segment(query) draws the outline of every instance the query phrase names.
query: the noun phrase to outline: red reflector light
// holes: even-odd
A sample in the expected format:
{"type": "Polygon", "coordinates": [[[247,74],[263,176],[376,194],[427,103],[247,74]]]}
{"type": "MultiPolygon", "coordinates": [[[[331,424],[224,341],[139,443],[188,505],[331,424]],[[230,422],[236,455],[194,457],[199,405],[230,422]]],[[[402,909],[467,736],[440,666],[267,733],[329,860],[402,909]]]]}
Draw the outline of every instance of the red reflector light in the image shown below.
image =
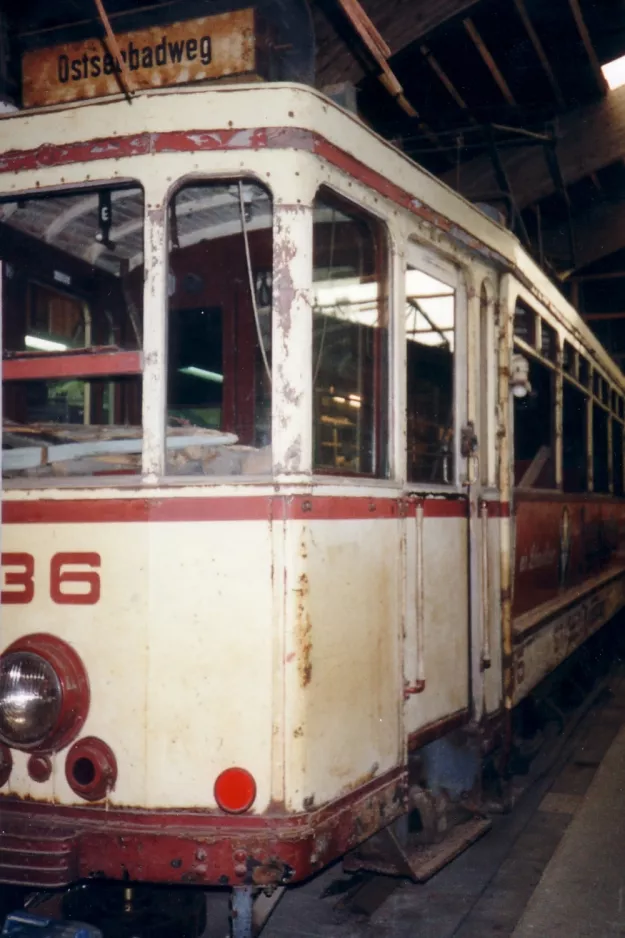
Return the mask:
{"type": "Polygon", "coordinates": [[[254,802],[256,795],[256,784],[254,778],[247,770],[237,767],[233,767],[222,772],[216,780],[214,788],[214,796],[219,808],[229,813],[241,813],[247,811],[254,802]]]}

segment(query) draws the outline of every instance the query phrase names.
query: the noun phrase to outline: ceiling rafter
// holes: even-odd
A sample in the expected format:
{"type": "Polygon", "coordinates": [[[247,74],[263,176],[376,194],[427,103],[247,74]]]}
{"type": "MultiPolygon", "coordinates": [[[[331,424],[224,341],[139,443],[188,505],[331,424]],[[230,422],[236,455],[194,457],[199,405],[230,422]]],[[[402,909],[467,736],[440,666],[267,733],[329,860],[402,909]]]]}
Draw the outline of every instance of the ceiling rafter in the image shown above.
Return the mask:
{"type": "Polygon", "coordinates": [[[504,77],[474,24],[471,18],[465,18],[464,23],[465,29],[472,40],[505,99],[509,105],[516,107],[516,102],[504,77]]]}
{"type": "MultiPolygon", "coordinates": [[[[622,158],[625,147],[625,85],[595,103],[569,112],[559,119],[556,133],[560,163],[564,182],[568,186],[622,158]]],[[[501,157],[520,208],[553,194],[557,188],[549,171],[542,148],[512,147],[501,152],[501,157]]],[[[445,173],[441,177],[448,185],[458,188],[468,199],[478,199],[497,187],[490,158],[482,155],[461,165],[458,183],[455,170],[445,173]]]]}
{"type": "Polygon", "coordinates": [[[589,33],[579,4],[579,0],[569,0],[569,4],[579,33],[587,54],[598,86],[601,91],[605,92],[607,85],[604,77],[589,33]]]}
{"type": "MultiPolygon", "coordinates": [[[[98,204],[98,195],[96,191],[73,203],[65,210],[59,213],[46,229],[44,233],[44,241],[53,242],[69,225],[92,212],[97,212],[98,204]]],[[[112,191],[111,198],[113,202],[127,199],[130,191],[126,189],[120,189],[112,191]]]]}
{"type": "Polygon", "coordinates": [[[478,123],[475,119],[469,112],[468,105],[438,61],[426,44],[420,44],[420,51],[434,72],[459,108],[465,112],[472,123],[478,123]]]}
{"type": "Polygon", "coordinates": [[[564,108],[565,104],[561,89],[558,83],[547,55],[530,18],[524,0],[514,0],[515,6],[534,49],[551,86],[556,102],[560,108],[564,108]]]}
{"type": "MultiPolygon", "coordinates": [[[[419,0],[418,5],[412,0],[361,0],[362,6],[375,25],[381,32],[393,55],[412,43],[422,38],[444,23],[476,6],[480,0],[419,0]]],[[[313,19],[316,33],[318,53],[317,58],[317,85],[321,87],[343,81],[358,82],[366,75],[366,68],[354,55],[346,42],[339,34],[326,9],[332,4],[313,4],[313,19]]]]}

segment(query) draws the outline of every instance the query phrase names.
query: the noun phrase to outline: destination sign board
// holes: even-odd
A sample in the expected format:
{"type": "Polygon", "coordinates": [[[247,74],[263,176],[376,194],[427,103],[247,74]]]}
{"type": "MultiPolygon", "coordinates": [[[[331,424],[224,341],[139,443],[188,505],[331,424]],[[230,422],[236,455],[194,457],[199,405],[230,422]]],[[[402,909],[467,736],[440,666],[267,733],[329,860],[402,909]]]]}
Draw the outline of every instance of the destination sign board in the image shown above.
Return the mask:
{"type": "MultiPolygon", "coordinates": [[[[133,90],[145,89],[254,73],[257,66],[257,56],[254,9],[248,8],[226,13],[203,17],[116,35],[121,55],[130,74],[133,90]]],[[[120,92],[121,67],[103,37],[25,52],[22,61],[22,95],[24,107],[34,107],[116,94],[120,92]]]]}

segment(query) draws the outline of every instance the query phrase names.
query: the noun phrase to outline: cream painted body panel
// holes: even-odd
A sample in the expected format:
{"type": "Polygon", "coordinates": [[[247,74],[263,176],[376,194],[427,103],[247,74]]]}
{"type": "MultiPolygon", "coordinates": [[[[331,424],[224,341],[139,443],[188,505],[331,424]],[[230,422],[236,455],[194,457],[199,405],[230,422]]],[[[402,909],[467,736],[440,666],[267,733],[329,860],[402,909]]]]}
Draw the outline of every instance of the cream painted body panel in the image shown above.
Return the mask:
{"type": "MultiPolygon", "coordinates": [[[[423,655],[422,674],[425,681],[425,691],[408,697],[405,708],[405,732],[410,734],[444,717],[469,707],[469,636],[467,550],[467,520],[462,518],[426,518],[424,522],[423,544],[424,548],[423,567],[424,576],[423,615],[423,655]]],[[[406,614],[407,666],[406,680],[409,685],[414,681],[409,669],[417,651],[414,633],[417,626],[417,596],[412,585],[416,577],[415,571],[418,563],[417,542],[409,528],[416,523],[413,519],[406,519],[408,527],[406,566],[407,574],[407,605],[406,614]]]]}
{"type": "Polygon", "coordinates": [[[286,786],[290,810],[300,810],[307,804],[323,804],[402,762],[400,727],[401,687],[399,615],[399,545],[397,520],[314,520],[291,527],[289,556],[297,558],[296,566],[289,570],[288,592],[289,624],[286,643],[285,714],[286,786]]]}
{"type": "MultiPolygon", "coordinates": [[[[213,807],[213,784],[220,771],[232,765],[243,765],[253,773],[259,787],[255,808],[261,811],[271,800],[272,676],[272,545],[269,524],[257,521],[11,525],[3,527],[4,551],[25,550],[35,555],[37,587],[32,604],[3,606],[2,634],[3,648],[20,635],[46,630],[73,645],[86,666],[91,686],[91,708],[82,735],[96,735],[113,747],[119,766],[119,778],[109,800],[111,804],[157,807],[213,807]],[[54,605],[45,588],[45,574],[51,554],[61,550],[97,551],[101,556],[101,600],[93,606],[54,605]]],[[[11,781],[11,792],[68,803],[77,801],[64,777],[64,751],[55,757],[55,777],[45,784],[32,783],[25,771],[25,757],[19,755],[11,781]]]]}
{"type": "Polygon", "coordinates": [[[482,669],[484,712],[489,715],[501,709],[503,696],[502,679],[501,602],[500,581],[500,522],[498,518],[491,518],[488,522],[488,556],[489,560],[488,577],[488,594],[489,598],[488,619],[488,648],[490,652],[490,664],[482,669]]]}

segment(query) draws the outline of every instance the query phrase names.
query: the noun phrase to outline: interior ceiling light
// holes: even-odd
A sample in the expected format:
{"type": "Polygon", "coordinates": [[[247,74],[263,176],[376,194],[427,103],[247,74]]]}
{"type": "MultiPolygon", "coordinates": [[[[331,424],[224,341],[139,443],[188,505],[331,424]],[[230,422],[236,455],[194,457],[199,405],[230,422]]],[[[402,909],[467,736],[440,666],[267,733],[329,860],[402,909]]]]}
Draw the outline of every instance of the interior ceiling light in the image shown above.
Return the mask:
{"type": "Polygon", "coordinates": [[[225,378],[221,374],[194,366],[189,366],[178,369],[180,373],[186,375],[191,376],[205,380],[211,381],[216,383],[223,384],[225,378]]]}
{"type": "Polygon", "coordinates": [[[26,335],[24,341],[26,348],[43,351],[64,351],[68,350],[68,345],[60,342],[36,336],[26,335]]]}
{"type": "Polygon", "coordinates": [[[601,66],[601,70],[610,89],[614,90],[625,84],[625,54],[616,59],[601,66]]]}

